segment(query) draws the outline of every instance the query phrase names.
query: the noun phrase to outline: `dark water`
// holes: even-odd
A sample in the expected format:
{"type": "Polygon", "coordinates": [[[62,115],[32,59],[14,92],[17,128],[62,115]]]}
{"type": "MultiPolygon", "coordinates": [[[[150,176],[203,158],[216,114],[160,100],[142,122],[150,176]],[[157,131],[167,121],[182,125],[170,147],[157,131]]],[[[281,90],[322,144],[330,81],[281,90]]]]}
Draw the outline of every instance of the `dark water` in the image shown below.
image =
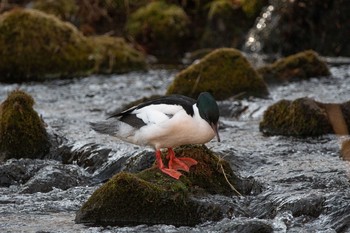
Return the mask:
{"type": "MultiPolygon", "coordinates": [[[[350,65],[331,67],[332,76],[278,86],[270,87],[270,99],[252,99],[241,101],[224,101],[219,104],[227,106],[240,104],[248,109],[237,118],[228,115],[221,117],[220,135],[223,142],[211,141],[207,146],[224,157],[238,173],[244,177],[252,177],[263,186],[261,192],[241,197],[227,197],[213,196],[211,200],[234,203],[240,210],[218,222],[207,222],[195,227],[177,227],[165,225],[126,227],[89,227],[74,223],[75,213],[99,185],[72,187],[66,190],[55,188],[49,192],[26,193],[27,183],[0,188],[0,232],[325,232],[350,232],[350,206],[349,163],[341,160],[339,150],[341,142],[345,138],[339,138],[334,135],[302,139],[278,136],[264,137],[259,131],[259,122],[265,109],[273,103],[281,99],[293,99],[307,96],[322,102],[338,103],[350,100],[350,65]]],[[[18,87],[30,93],[36,101],[36,109],[51,129],[67,139],[65,143],[77,150],[92,142],[110,150],[108,161],[91,174],[76,165],[63,165],[68,169],[79,171],[78,175],[89,177],[99,174],[107,165],[120,158],[132,156],[149,149],[128,144],[104,135],[100,135],[90,130],[87,123],[104,119],[107,113],[115,111],[123,105],[139,98],[156,94],[164,94],[176,71],[154,70],[146,73],[134,73],[104,77],[91,76],[83,79],[24,84],[1,84],[0,89],[0,99],[6,98],[8,92],[18,87]]],[[[51,160],[45,162],[45,170],[40,172],[42,177],[51,173],[61,165],[58,161],[51,160]]]]}

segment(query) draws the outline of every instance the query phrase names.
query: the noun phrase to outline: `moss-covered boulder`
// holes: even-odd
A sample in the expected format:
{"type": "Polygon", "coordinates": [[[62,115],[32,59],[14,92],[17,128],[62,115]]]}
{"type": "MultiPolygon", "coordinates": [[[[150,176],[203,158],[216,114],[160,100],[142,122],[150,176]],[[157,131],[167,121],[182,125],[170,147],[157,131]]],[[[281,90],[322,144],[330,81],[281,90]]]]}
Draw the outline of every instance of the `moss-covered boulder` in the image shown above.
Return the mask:
{"type": "Polygon", "coordinates": [[[89,38],[94,46],[95,50],[94,55],[95,65],[94,69],[94,73],[104,74],[117,73],[123,73],[138,70],[143,70],[147,69],[145,57],[143,54],[132,47],[122,38],[113,37],[107,36],[97,36],[89,38]]]}
{"type": "Polygon", "coordinates": [[[209,193],[230,195],[235,194],[228,182],[228,181],[237,186],[237,179],[227,162],[220,160],[209,150],[204,146],[186,146],[174,150],[178,157],[184,156],[191,157],[197,160],[198,164],[190,169],[190,173],[186,173],[177,180],[159,171],[159,169],[154,167],[135,174],[127,173],[123,172],[116,175],[94,192],[88,200],[77,213],[75,221],[81,223],[99,225],[106,225],[169,224],[178,226],[183,225],[194,225],[207,220],[217,220],[223,217],[224,213],[220,212],[217,207],[213,207],[212,211],[207,210],[206,212],[200,211],[201,204],[192,197],[209,193]]]}
{"type": "Polygon", "coordinates": [[[164,58],[172,59],[181,57],[188,46],[187,40],[190,30],[189,26],[190,24],[190,20],[182,8],[172,4],[168,4],[163,1],[154,1],[132,13],[128,19],[126,26],[127,31],[137,42],[143,46],[146,52],[156,56],[160,59],[166,59],[164,58]]]}
{"type": "Polygon", "coordinates": [[[49,151],[50,145],[47,133],[45,129],[44,124],[37,112],[33,109],[34,101],[32,97],[23,91],[17,90],[10,93],[6,100],[0,105],[0,162],[12,158],[42,158],[49,151]]]}
{"type": "Polygon", "coordinates": [[[167,89],[167,94],[181,94],[196,98],[202,91],[208,91],[212,93],[216,99],[220,100],[228,98],[235,95],[246,96],[266,97],[268,94],[268,90],[266,84],[244,56],[238,50],[231,48],[222,48],[215,50],[204,57],[199,62],[188,67],[177,74],[174,80],[167,89]]]}
{"type": "Polygon", "coordinates": [[[93,66],[93,60],[89,59],[91,53],[93,48],[91,44],[87,42],[86,38],[72,25],[61,21],[55,17],[36,10],[26,10],[16,9],[0,15],[0,77],[0,81],[24,81],[32,79],[37,80],[46,77],[61,77],[85,74],[91,70],[93,66]]]}
{"type": "Polygon", "coordinates": [[[135,70],[146,69],[146,63],[144,55],[135,49],[123,39],[114,37],[102,36],[90,38],[83,35],[71,24],[63,22],[56,17],[36,10],[22,9],[16,9],[0,15],[0,60],[0,81],[9,82],[21,82],[31,80],[42,80],[50,78],[68,78],[87,75],[93,73],[121,73],[135,70]]]}
{"type": "Polygon", "coordinates": [[[317,53],[311,50],[307,50],[302,52],[280,59],[273,64],[267,65],[258,69],[258,71],[263,77],[265,81],[271,83],[291,81],[298,80],[304,80],[313,77],[326,76],[331,74],[328,68],[326,63],[319,57],[317,53]]]}
{"type": "Polygon", "coordinates": [[[322,104],[309,98],[300,98],[293,101],[287,100],[281,100],[270,106],[268,108],[264,113],[262,121],[260,123],[260,131],[267,135],[275,135],[298,136],[317,136],[330,133],[334,133],[326,111],[322,106],[322,104]]]}

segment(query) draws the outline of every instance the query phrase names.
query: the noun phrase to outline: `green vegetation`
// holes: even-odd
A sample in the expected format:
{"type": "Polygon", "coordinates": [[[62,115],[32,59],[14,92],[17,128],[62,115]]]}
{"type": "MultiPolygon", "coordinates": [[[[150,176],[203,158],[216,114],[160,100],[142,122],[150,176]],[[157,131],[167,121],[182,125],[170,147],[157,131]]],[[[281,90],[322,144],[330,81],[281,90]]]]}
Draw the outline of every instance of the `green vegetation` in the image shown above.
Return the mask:
{"type": "Polygon", "coordinates": [[[167,94],[181,94],[196,98],[200,92],[207,91],[211,92],[217,100],[222,100],[237,95],[247,96],[266,97],[268,94],[268,90],[266,84],[258,74],[252,67],[245,57],[238,50],[231,48],[223,48],[215,50],[204,57],[196,64],[194,64],[183,70],[176,75],[172,84],[168,87],[167,94]]]}
{"type": "Polygon", "coordinates": [[[18,82],[32,80],[43,80],[49,78],[65,78],[83,76],[93,73],[120,73],[135,70],[146,69],[145,56],[136,50],[128,44],[123,39],[104,36],[91,38],[83,36],[73,25],[64,22],[55,17],[36,10],[26,10],[16,9],[0,15],[0,57],[2,57],[0,64],[0,81],[11,82],[18,82]]]}
{"type": "Polygon", "coordinates": [[[275,135],[298,136],[317,136],[334,132],[328,118],[327,113],[320,105],[320,103],[308,98],[300,98],[293,101],[285,100],[281,100],[270,106],[265,112],[262,120],[260,123],[260,131],[267,135],[275,135]]]}
{"type": "Polygon", "coordinates": [[[178,157],[184,156],[193,158],[199,161],[197,165],[191,168],[189,173],[186,173],[177,180],[161,172],[158,168],[154,167],[135,174],[125,173],[123,172],[116,175],[94,192],[88,200],[77,213],[76,222],[81,223],[88,223],[104,225],[153,224],[194,225],[202,222],[201,213],[198,213],[198,203],[192,201],[190,197],[199,193],[221,194],[228,195],[235,194],[228,183],[229,180],[234,186],[236,178],[227,162],[220,160],[208,149],[204,146],[183,146],[174,151],[178,157]]]}
{"type": "Polygon", "coordinates": [[[172,58],[182,56],[187,44],[186,41],[188,38],[190,31],[189,24],[190,26],[190,20],[182,8],[172,4],[168,4],[162,1],[154,1],[145,6],[140,8],[130,15],[126,25],[127,32],[140,44],[144,47],[146,51],[156,56],[172,58]]]}
{"type": "Polygon", "coordinates": [[[117,73],[123,73],[138,70],[145,70],[146,68],[145,56],[130,46],[123,38],[119,38],[107,36],[98,36],[89,38],[95,46],[94,58],[95,62],[94,73],[104,74],[117,73]]]}
{"type": "Polygon", "coordinates": [[[311,50],[307,50],[278,60],[274,63],[263,67],[257,70],[263,77],[266,82],[283,82],[288,81],[308,79],[312,77],[327,76],[331,74],[325,62],[321,60],[317,53],[311,50]]]}
{"type": "Polygon", "coordinates": [[[43,122],[33,108],[34,102],[33,98],[25,92],[19,90],[15,90],[9,94],[8,98],[1,104],[0,109],[0,162],[12,158],[42,158],[49,151],[50,145],[48,137],[43,122]]]}

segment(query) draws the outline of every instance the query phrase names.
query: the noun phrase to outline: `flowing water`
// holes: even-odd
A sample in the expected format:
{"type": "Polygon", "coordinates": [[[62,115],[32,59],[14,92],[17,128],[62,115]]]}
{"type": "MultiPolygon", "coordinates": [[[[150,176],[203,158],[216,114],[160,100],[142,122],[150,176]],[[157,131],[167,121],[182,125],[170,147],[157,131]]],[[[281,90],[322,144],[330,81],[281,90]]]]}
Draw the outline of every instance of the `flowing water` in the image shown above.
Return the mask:
{"type": "MultiPolygon", "coordinates": [[[[0,232],[325,232],[350,232],[350,205],[349,164],[340,158],[340,142],[346,138],[339,138],[334,135],[326,135],[314,138],[298,138],[278,136],[266,137],[259,132],[259,122],[265,109],[270,105],[281,99],[293,99],[306,96],[322,102],[338,103],[350,100],[350,65],[332,66],[330,77],[314,78],[310,80],[270,87],[270,97],[266,99],[252,98],[244,101],[228,100],[219,103],[225,113],[220,120],[220,128],[221,144],[214,140],[206,145],[212,150],[221,154],[241,176],[253,178],[261,185],[261,189],[242,197],[233,196],[229,197],[213,196],[206,201],[216,201],[220,203],[233,203],[236,208],[231,215],[217,222],[206,222],[194,227],[176,227],[169,225],[114,227],[91,227],[74,223],[75,213],[100,184],[88,185],[84,182],[73,184],[67,189],[57,188],[44,192],[30,192],[30,182],[20,182],[7,187],[0,187],[0,232]],[[229,110],[239,106],[248,108],[238,117],[231,116],[229,110]]],[[[88,122],[102,120],[110,113],[115,111],[134,100],[156,94],[164,94],[177,70],[152,70],[145,73],[133,73],[109,76],[94,76],[73,80],[48,81],[44,83],[4,84],[0,85],[0,98],[4,100],[10,91],[19,88],[31,94],[36,101],[35,108],[47,124],[51,131],[64,137],[63,144],[70,145],[73,150],[83,150],[88,145],[100,145],[97,147],[108,149],[107,158],[96,170],[90,171],[74,164],[64,165],[54,160],[42,161],[36,160],[9,161],[5,164],[23,163],[27,173],[31,171],[31,177],[44,180],[54,174],[58,170],[71,172],[72,176],[90,179],[99,175],[107,167],[119,159],[137,155],[148,149],[128,144],[104,135],[97,134],[89,128],[88,122]]]]}

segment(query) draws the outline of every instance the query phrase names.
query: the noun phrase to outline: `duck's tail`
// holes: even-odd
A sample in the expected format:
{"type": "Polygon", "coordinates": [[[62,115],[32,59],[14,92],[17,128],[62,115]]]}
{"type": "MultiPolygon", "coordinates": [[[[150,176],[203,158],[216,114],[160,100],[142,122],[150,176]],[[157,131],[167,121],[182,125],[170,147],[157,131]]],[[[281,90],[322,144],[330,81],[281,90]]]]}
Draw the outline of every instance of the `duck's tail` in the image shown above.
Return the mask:
{"type": "Polygon", "coordinates": [[[97,132],[103,134],[107,134],[124,140],[129,137],[134,133],[135,129],[129,125],[119,121],[113,120],[107,120],[105,121],[95,122],[91,122],[89,123],[92,129],[97,132]]]}

